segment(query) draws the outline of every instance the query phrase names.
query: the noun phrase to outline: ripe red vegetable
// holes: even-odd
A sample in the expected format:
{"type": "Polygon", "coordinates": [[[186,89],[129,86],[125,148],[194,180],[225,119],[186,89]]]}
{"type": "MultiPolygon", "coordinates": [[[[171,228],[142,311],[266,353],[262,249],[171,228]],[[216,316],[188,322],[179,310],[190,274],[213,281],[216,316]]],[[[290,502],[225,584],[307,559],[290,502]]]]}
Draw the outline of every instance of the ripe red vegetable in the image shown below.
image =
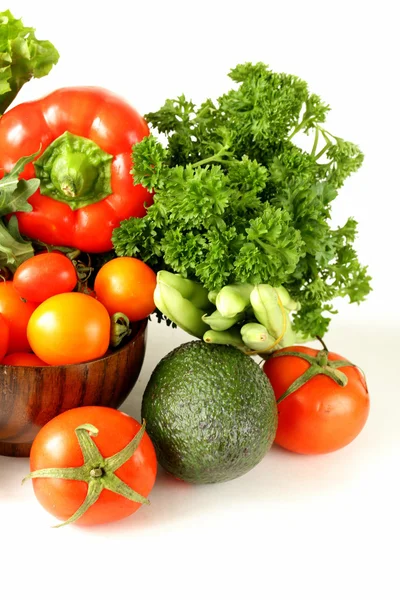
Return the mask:
{"type": "Polygon", "coordinates": [[[5,318],[0,314],[0,362],[6,354],[8,349],[9,339],[9,327],[7,322],[5,318]]]}
{"type": "Polygon", "coordinates": [[[97,274],[94,285],[95,294],[98,299],[107,309],[110,315],[117,313],[122,313],[128,317],[129,321],[137,321],[146,318],[154,311],[155,305],[153,296],[156,285],[156,275],[151,268],[139,259],[127,257],[119,257],[111,260],[103,265],[97,274]]]}
{"type": "Polygon", "coordinates": [[[123,519],[138,510],[143,503],[148,503],[147,497],[154,485],[157,471],[157,462],[154,447],[148,435],[135,419],[115,409],[104,407],[89,406],[68,410],[48,422],[38,433],[33,443],[30,455],[30,467],[32,471],[28,477],[32,479],[35,495],[44,508],[59,519],[81,525],[92,525],[123,519]]]}
{"type": "Polygon", "coordinates": [[[302,346],[291,346],[275,352],[266,361],[263,368],[273,387],[278,403],[278,426],[275,443],[291,451],[302,454],[318,454],[332,452],[345,446],[355,439],[365,425],[369,412],[369,395],[365,379],[359,369],[340,355],[324,350],[320,351],[302,346]]]}
{"type": "Polygon", "coordinates": [[[19,352],[27,352],[31,350],[27,335],[27,328],[29,320],[33,312],[37,307],[38,303],[25,302],[21,299],[18,293],[15,289],[12,281],[0,282],[0,312],[8,323],[9,329],[9,336],[8,353],[19,352]]]}
{"type": "Polygon", "coordinates": [[[23,366],[47,366],[47,364],[34,354],[25,352],[17,352],[10,354],[6,355],[0,363],[4,365],[23,366]]]}
{"type": "Polygon", "coordinates": [[[72,87],[60,89],[39,100],[20,104],[5,113],[0,120],[0,173],[9,172],[21,156],[28,156],[40,150],[40,157],[26,167],[20,177],[27,179],[35,175],[41,179],[40,189],[28,199],[34,211],[17,213],[20,231],[24,235],[54,245],[73,247],[88,252],[102,252],[112,249],[111,235],[113,230],[123,220],[131,216],[142,217],[146,211],[145,205],[151,204],[151,194],[140,185],[134,186],[130,171],[132,167],[131,154],[133,145],[149,134],[147,123],[128,103],[105,89],[92,87],[72,87]]]}
{"type": "Polygon", "coordinates": [[[33,302],[40,303],[50,297],[60,293],[71,292],[75,287],[78,281],[76,270],[70,259],[61,253],[57,252],[46,252],[37,255],[23,262],[17,269],[14,275],[13,282],[15,288],[20,296],[24,299],[33,302]]]}

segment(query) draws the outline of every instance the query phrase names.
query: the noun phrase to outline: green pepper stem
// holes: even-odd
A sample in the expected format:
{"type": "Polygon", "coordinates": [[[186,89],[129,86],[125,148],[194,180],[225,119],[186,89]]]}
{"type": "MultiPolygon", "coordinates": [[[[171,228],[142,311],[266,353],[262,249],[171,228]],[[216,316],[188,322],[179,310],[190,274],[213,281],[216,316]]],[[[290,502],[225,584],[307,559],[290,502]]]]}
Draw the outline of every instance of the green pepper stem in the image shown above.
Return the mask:
{"type": "Polygon", "coordinates": [[[97,202],[112,194],[111,183],[111,169],[112,155],[105,152],[92,140],[66,132],[50,144],[34,164],[36,176],[40,179],[40,190],[42,194],[67,204],[74,210],[97,202]]]}
{"type": "Polygon", "coordinates": [[[63,156],[59,156],[54,163],[51,172],[51,178],[56,187],[65,195],[71,198],[75,198],[87,194],[90,190],[95,182],[97,175],[96,167],[90,162],[89,158],[82,153],[66,152],[63,156]]]}

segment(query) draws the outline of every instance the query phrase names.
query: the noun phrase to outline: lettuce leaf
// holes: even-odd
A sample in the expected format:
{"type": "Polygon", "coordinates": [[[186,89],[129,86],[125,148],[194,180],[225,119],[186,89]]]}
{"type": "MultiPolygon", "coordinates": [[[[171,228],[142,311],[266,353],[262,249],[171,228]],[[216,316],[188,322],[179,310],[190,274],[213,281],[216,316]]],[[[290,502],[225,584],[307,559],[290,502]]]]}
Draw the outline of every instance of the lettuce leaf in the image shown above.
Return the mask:
{"type": "Polygon", "coordinates": [[[13,101],[24,84],[34,78],[40,78],[48,74],[52,68],[59,60],[59,54],[51,42],[36,39],[34,28],[24,26],[21,19],[15,19],[10,10],[0,12],[0,115],[4,113],[13,101]]]}

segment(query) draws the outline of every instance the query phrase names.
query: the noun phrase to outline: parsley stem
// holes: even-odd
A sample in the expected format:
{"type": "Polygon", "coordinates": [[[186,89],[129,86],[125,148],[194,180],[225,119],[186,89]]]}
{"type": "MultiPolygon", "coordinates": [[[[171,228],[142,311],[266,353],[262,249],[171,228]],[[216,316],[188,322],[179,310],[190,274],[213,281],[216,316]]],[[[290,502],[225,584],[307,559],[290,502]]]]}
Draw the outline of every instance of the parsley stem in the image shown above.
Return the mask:
{"type": "Polygon", "coordinates": [[[314,156],[317,149],[319,137],[319,128],[316,128],[314,140],[314,143],[311,151],[311,155],[314,156]]]}
{"type": "Polygon", "coordinates": [[[325,153],[329,148],[332,144],[329,142],[326,143],[326,144],[316,156],[315,154],[315,159],[318,160],[319,158],[325,154],[325,153]]]}
{"type": "Polygon", "coordinates": [[[192,167],[196,167],[201,166],[205,164],[207,164],[211,162],[217,162],[222,163],[227,162],[225,159],[221,158],[221,154],[217,154],[206,158],[191,164],[192,167]]]}

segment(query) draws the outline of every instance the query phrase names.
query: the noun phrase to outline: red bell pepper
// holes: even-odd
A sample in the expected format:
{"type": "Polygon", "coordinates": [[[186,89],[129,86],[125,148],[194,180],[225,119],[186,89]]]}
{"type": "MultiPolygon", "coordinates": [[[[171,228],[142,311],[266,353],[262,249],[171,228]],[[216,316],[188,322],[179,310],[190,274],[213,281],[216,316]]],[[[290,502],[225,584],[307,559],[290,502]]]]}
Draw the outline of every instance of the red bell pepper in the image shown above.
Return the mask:
{"type": "Polygon", "coordinates": [[[130,171],[132,167],[131,157],[132,145],[149,135],[147,123],[129,104],[107,90],[93,87],[62,88],[39,100],[20,104],[6,112],[0,120],[0,173],[9,172],[20,157],[30,155],[40,149],[40,153],[33,164],[28,165],[20,176],[25,179],[37,176],[40,180],[40,189],[28,199],[33,208],[32,212],[17,212],[20,233],[48,244],[73,247],[88,252],[103,252],[112,249],[111,237],[113,229],[128,217],[141,217],[145,215],[147,205],[151,205],[152,197],[141,185],[134,185],[130,171]]]}

